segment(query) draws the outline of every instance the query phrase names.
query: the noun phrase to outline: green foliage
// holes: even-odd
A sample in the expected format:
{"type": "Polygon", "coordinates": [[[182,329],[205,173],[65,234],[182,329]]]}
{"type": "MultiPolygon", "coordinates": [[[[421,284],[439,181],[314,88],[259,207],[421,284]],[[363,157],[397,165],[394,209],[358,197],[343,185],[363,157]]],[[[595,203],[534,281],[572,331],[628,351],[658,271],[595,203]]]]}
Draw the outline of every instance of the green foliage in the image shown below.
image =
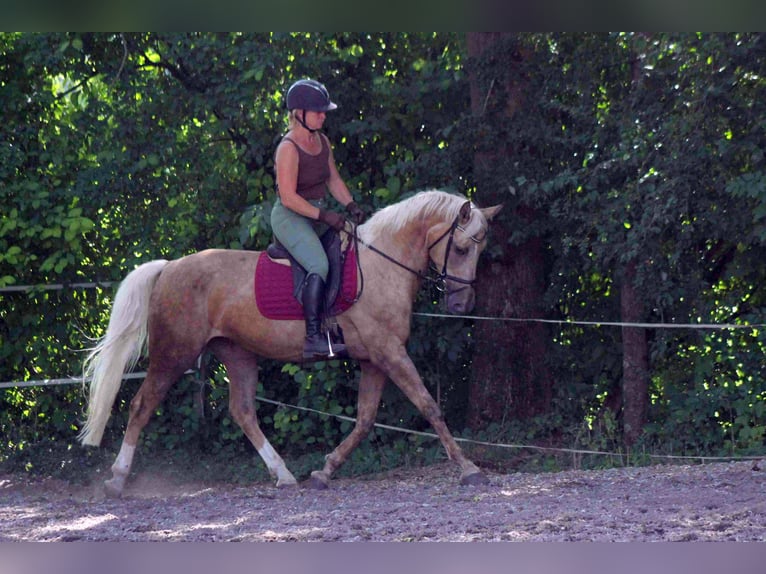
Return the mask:
{"type": "MultiPolygon", "coordinates": [[[[17,129],[4,131],[0,147],[2,194],[0,233],[0,286],[119,280],[137,264],[157,257],[173,258],[208,247],[259,248],[270,242],[269,210],[274,198],[272,150],[285,127],[283,92],[295,78],[320,74],[341,107],[327,125],[337,160],[358,202],[370,210],[398,200],[403,192],[434,185],[463,186],[455,174],[434,167],[444,146],[452,110],[468,98],[461,84],[461,54],[454,35],[414,34],[67,34],[2,34],[1,80],[5,122],[17,129]]],[[[84,335],[96,337],[105,329],[111,292],[70,290],[2,293],[2,380],[24,380],[78,374],[84,335]]],[[[215,369],[206,391],[204,416],[194,402],[196,383],[187,378],[176,386],[141,438],[147,459],[166,451],[202,452],[231,459],[254,451],[228,414],[226,375],[215,369]]],[[[72,445],[84,409],[79,387],[13,389],[3,395],[0,423],[10,453],[52,435],[72,445]]],[[[354,415],[356,374],[352,364],[305,369],[266,364],[260,376],[269,383],[259,389],[259,396],[337,414],[354,415]]],[[[328,452],[350,430],[349,422],[262,403],[258,412],[276,447],[289,453],[328,452]]],[[[128,380],[121,391],[104,439],[104,449],[117,449],[137,382],[128,380]]],[[[397,390],[388,391],[380,414],[390,423],[409,422],[419,417],[397,390]]]]}
{"type": "MultiPolygon", "coordinates": [[[[482,179],[497,188],[509,188],[507,208],[523,208],[503,216],[511,245],[541,237],[547,246],[544,275],[548,286],[544,299],[549,317],[567,320],[614,321],[621,316],[621,286],[626,268],[635,264],[637,288],[643,301],[645,322],[763,324],[763,231],[764,43],[762,34],[519,34],[501,41],[487,55],[466,64],[477,77],[475,88],[486,98],[481,114],[461,120],[466,143],[495,159],[482,179]]],[[[652,403],[647,440],[665,452],[663,437],[684,451],[697,441],[700,449],[742,453],[759,446],[758,385],[765,378],[763,336],[744,329],[727,333],[725,340],[732,350],[728,360],[711,362],[694,331],[649,330],[650,367],[659,396],[686,397],[665,410],[652,403]],[[697,372],[702,392],[686,398],[688,370],[697,372]],[[685,416],[698,422],[688,425],[669,423],[676,408],[689,410],[685,416]],[[738,402],[728,395],[738,386],[755,393],[738,402]],[[735,403],[745,411],[724,412],[723,405],[735,403]],[[730,389],[721,395],[709,389],[730,389]]],[[[623,351],[619,329],[564,325],[551,334],[555,344],[548,349],[549,364],[562,397],[571,391],[574,401],[554,403],[554,409],[567,417],[563,424],[575,423],[619,402],[623,351]]]]}
{"type": "Polygon", "coordinates": [[[762,366],[763,334],[753,330],[747,333],[729,332],[699,335],[696,340],[677,350],[677,354],[683,361],[658,372],[674,377],[672,385],[655,377],[652,394],[653,422],[647,430],[647,438],[663,445],[663,452],[694,455],[710,454],[721,456],[740,454],[756,454],[762,451],[766,418],[766,387],[760,374],[762,366]]]}
{"type": "MultiPolygon", "coordinates": [[[[764,324],[766,187],[764,176],[764,37],[759,34],[521,34],[510,37],[483,59],[467,60],[461,36],[441,33],[122,33],[1,34],[0,39],[0,101],[5,129],[0,132],[0,287],[62,284],[63,290],[0,291],[0,381],[34,380],[78,374],[87,337],[100,336],[106,325],[113,288],[86,290],[67,287],[76,282],[117,281],[138,264],[155,258],[174,258],[209,247],[262,249],[270,240],[269,212],[275,198],[272,153],[285,125],[283,91],[299,76],[322,79],[340,106],[326,124],[340,170],[358,203],[370,212],[427,186],[455,190],[480,198],[476,155],[507,149],[481,178],[502,191],[506,205],[498,223],[511,246],[539,237],[545,244],[546,317],[611,321],[620,316],[620,286],[625,265],[634,262],[647,322],[764,324]],[[485,96],[485,108],[471,113],[470,87],[485,96]],[[508,114],[508,101],[517,102],[519,113],[508,114]]],[[[658,452],[745,454],[763,452],[766,348],[761,329],[722,331],[649,331],[652,382],[649,424],[638,448],[658,452]]],[[[623,365],[620,330],[566,324],[553,330],[546,359],[557,384],[549,413],[465,432],[488,439],[601,449],[618,448],[622,423],[608,401],[619,393],[623,365]]],[[[236,460],[256,454],[229,415],[226,373],[212,363],[200,412],[193,376],[177,384],[144,433],[141,454],[146,462],[170,452],[179,465],[199,459],[236,460]]],[[[0,458],[24,468],[42,459],[59,457],[66,468],[100,464],[99,454],[85,455],[73,442],[84,409],[81,389],[70,386],[0,390],[0,458]]],[[[451,428],[464,428],[474,336],[472,320],[414,317],[408,349],[451,428]]],[[[282,403],[354,417],[358,374],[352,362],[310,366],[263,364],[258,395],[282,403]]],[[[308,471],[349,432],[350,421],[261,402],[258,413],[272,444],[308,471]]],[[[371,470],[443,457],[437,443],[376,430],[355,454],[349,469],[371,470]]],[[[385,392],[378,421],[424,431],[427,425],[403,395],[391,385],[385,392]]],[[[125,382],[99,453],[117,450],[137,381],[125,382]]],[[[423,290],[415,306],[421,312],[437,311],[439,294],[423,290]]],[[[556,468],[568,463],[564,455],[529,459],[530,468],[556,468]]],[[[264,472],[259,463],[229,475],[238,480],[264,472]]],[[[485,266],[508,247],[491,239],[485,266]]]]}

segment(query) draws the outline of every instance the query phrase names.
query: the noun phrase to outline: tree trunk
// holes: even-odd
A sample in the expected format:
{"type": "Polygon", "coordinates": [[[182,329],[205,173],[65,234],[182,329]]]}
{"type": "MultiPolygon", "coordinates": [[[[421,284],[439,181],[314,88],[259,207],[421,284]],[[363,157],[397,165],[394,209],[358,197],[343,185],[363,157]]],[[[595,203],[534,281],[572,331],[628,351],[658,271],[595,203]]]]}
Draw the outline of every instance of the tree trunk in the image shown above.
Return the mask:
{"type": "MultiPolygon", "coordinates": [[[[475,329],[476,344],[473,359],[469,392],[468,423],[472,428],[480,428],[491,422],[501,423],[510,418],[526,418],[547,410],[551,402],[552,380],[545,363],[548,339],[545,327],[539,323],[486,320],[477,322],[475,329]]],[[[477,280],[477,314],[493,317],[532,318],[541,316],[544,287],[544,244],[538,237],[518,246],[509,245],[510,230],[501,219],[493,225],[491,242],[502,246],[503,255],[489,264],[480,265],[477,280]]],[[[492,104],[495,109],[502,108],[509,117],[523,104],[522,85],[511,85],[507,77],[497,77],[488,85],[482,85],[476,74],[470,83],[473,115],[481,115],[498,92],[508,94],[508,101],[492,104]],[[504,90],[492,89],[495,82],[502,82],[504,90]]],[[[475,157],[475,173],[479,200],[484,206],[508,201],[508,187],[492,184],[499,156],[514,154],[512,149],[499,149],[492,154],[477,153],[475,157]]],[[[508,33],[467,33],[469,57],[478,57],[497,42],[511,38],[508,33]]],[[[528,221],[540,216],[533,210],[519,205],[515,214],[528,221]]]]}
{"type": "MultiPolygon", "coordinates": [[[[643,328],[622,327],[623,356],[623,375],[622,386],[624,439],[627,446],[633,445],[642,432],[647,419],[649,378],[648,351],[646,332],[643,328]]],[[[636,275],[636,261],[632,260],[626,265],[621,288],[621,313],[622,321],[628,323],[641,322],[644,317],[642,300],[635,287],[636,275]]],[[[641,59],[635,51],[631,67],[631,86],[633,94],[633,106],[638,108],[643,87],[641,59]]]]}
{"type": "MultiPolygon", "coordinates": [[[[645,328],[622,327],[623,355],[623,379],[622,386],[624,435],[625,443],[629,446],[635,443],[642,431],[647,418],[649,377],[648,348],[645,328]]],[[[642,301],[635,287],[636,263],[632,262],[627,265],[621,289],[621,317],[623,322],[633,323],[643,321],[643,306],[642,301]]]]}

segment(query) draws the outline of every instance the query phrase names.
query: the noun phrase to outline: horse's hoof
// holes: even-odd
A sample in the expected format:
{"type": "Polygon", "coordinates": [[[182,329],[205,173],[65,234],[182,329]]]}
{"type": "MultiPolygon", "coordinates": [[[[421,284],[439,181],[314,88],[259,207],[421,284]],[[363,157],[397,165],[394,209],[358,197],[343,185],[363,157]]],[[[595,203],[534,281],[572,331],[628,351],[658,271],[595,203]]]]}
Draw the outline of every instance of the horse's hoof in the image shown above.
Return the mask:
{"type": "Polygon", "coordinates": [[[325,490],[329,488],[329,479],[320,471],[314,471],[309,478],[305,482],[305,487],[316,490],[325,490]]]}
{"type": "Polygon", "coordinates": [[[118,484],[115,479],[111,479],[104,482],[104,492],[107,498],[116,499],[121,498],[122,494],[122,485],[118,484]]]}
{"type": "Polygon", "coordinates": [[[488,478],[483,472],[479,471],[461,477],[460,484],[462,486],[479,486],[491,484],[488,478]]]}
{"type": "Polygon", "coordinates": [[[297,488],[298,484],[296,480],[294,479],[292,480],[281,480],[277,481],[276,486],[280,489],[286,489],[297,488]]]}

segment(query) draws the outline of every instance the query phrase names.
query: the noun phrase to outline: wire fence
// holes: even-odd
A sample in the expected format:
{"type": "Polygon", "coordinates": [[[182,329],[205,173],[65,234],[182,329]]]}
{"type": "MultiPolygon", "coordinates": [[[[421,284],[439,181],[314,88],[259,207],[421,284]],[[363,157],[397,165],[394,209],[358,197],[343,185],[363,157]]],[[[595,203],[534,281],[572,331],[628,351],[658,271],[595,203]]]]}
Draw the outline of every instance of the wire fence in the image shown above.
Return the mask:
{"type": "MultiPolygon", "coordinates": [[[[519,323],[534,323],[551,324],[566,326],[616,327],[625,328],[718,330],[746,329],[755,330],[765,328],[766,324],[742,324],[724,323],[720,324],[704,323],[692,323],[688,324],[604,321],[586,321],[563,319],[522,318],[487,316],[471,315],[456,315],[437,313],[414,312],[413,316],[432,318],[440,318],[519,323]]],[[[67,288],[83,288],[109,287],[119,282],[98,282],[40,285],[27,285],[6,287],[0,288],[0,292],[31,292],[37,290],[61,290],[67,288]]],[[[66,384],[71,384],[79,379],[72,378],[54,378],[32,381],[18,381],[0,382],[0,389],[18,387],[51,386],[66,384]]]]}
{"type": "Polygon", "coordinates": [[[52,284],[28,285],[23,285],[15,286],[15,285],[0,287],[0,293],[7,292],[11,293],[16,292],[21,292],[28,293],[34,291],[38,291],[61,290],[69,288],[74,288],[85,289],[99,287],[110,287],[118,283],[114,281],[104,281],[102,282],[84,282],[80,283],[52,284]]]}
{"type": "MultiPolygon", "coordinates": [[[[518,318],[469,315],[458,315],[416,312],[415,316],[434,318],[456,318],[483,321],[497,321],[519,323],[536,323],[579,326],[662,329],[690,329],[713,330],[742,329],[762,329],[766,324],[721,324],[699,323],[684,324],[670,323],[653,323],[606,321],[583,321],[534,318],[518,318]]],[[[500,443],[455,437],[455,441],[481,446],[505,449],[530,450],[576,455],[590,455],[612,457],[622,459],[626,457],[625,453],[585,449],[546,447],[531,445],[500,443]]],[[[0,288],[0,292],[30,292],[38,290],[60,290],[68,288],[86,289],[100,287],[111,287],[119,282],[105,281],[80,283],[37,285],[8,286],[0,288]]],[[[0,382],[0,389],[35,387],[46,387],[62,385],[81,384],[85,382],[82,377],[71,377],[33,380],[0,382]]],[[[743,460],[761,460],[763,456],[735,456],[663,455],[646,453],[646,457],[655,460],[680,460],[705,462],[743,460]]],[[[306,407],[293,405],[256,396],[256,401],[355,423],[355,418],[326,412],[306,407]]],[[[391,431],[437,439],[437,434],[379,423],[375,423],[375,427],[391,431]]],[[[123,380],[140,379],[146,377],[146,371],[124,374],[123,380]]],[[[199,371],[190,370],[184,374],[193,374],[199,371]]]]}
{"type": "MultiPolygon", "coordinates": [[[[576,456],[589,455],[616,458],[624,462],[631,457],[628,453],[587,449],[556,447],[547,447],[535,445],[493,442],[459,437],[455,437],[456,441],[465,444],[502,449],[521,450],[530,450],[541,452],[564,454],[576,456]]],[[[712,462],[762,460],[764,456],[714,456],[692,455],[664,455],[647,453],[642,455],[652,460],[712,462]]],[[[256,401],[276,406],[349,422],[355,424],[357,419],[349,416],[331,413],[308,407],[296,405],[256,396],[256,401]]],[[[47,379],[36,381],[27,381],[20,385],[12,383],[0,383],[0,389],[15,386],[44,386],[68,384],[83,384],[83,378],[70,377],[61,379],[47,379]]],[[[374,423],[375,428],[432,439],[439,439],[438,435],[424,431],[419,431],[398,426],[379,423],[374,423]]],[[[123,380],[146,378],[146,371],[124,374],[123,380]]],[[[184,375],[197,374],[196,370],[187,370],[184,375]]]]}
{"type": "MultiPolygon", "coordinates": [[[[745,324],[733,323],[682,323],[644,322],[602,321],[561,319],[526,318],[468,315],[456,315],[437,313],[414,312],[413,316],[419,316],[437,318],[461,319],[518,323],[535,323],[571,326],[614,327],[627,328],[666,329],[730,330],[737,329],[761,329],[766,327],[764,323],[745,324]]],[[[24,285],[0,287],[0,295],[4,292],[20,292],[27,293],[35,291],[60,290],[71,288],[86,289],[100,287],[110,287],[120,283],[116,281],[102,281],[100,282],[90,282],[59,284],[24,285]]]]}

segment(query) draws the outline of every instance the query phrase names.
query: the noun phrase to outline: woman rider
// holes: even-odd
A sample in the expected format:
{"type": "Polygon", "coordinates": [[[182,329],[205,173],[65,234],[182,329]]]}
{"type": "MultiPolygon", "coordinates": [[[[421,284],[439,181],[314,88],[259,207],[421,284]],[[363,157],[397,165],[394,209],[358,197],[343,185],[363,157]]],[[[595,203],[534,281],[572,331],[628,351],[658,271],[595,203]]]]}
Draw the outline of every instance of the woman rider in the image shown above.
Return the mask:
{"type": "MultiPolygon", "coordinates": [[[[289,130],[278,145],[275,156],[277,188],[278,196],[271,214],[271,224],[275,236],[307,273],[301,296],[306,326],[306,337],[303,354],[304,359],[321,359],[329,355],[330,350],[327,338],[323,336],[321,327],[325,288],[328,272],[328,260],[319,238],[329,226],[339,231],[344,227],[346,220],[341,214],[326,209],[326,190],[343,206],[358,225],[364,219],[364,213],[354,201],[347,187],[338,172],[327,136],[320,132],[328,112],[338,107],[332,102],[324,85],[314,80],[304,79],[294,83],[287,92],[286,100],[289,116],[289,130]]],[[[345,346],[333,343],[333,353],[345,352],[345,346]]]]}

